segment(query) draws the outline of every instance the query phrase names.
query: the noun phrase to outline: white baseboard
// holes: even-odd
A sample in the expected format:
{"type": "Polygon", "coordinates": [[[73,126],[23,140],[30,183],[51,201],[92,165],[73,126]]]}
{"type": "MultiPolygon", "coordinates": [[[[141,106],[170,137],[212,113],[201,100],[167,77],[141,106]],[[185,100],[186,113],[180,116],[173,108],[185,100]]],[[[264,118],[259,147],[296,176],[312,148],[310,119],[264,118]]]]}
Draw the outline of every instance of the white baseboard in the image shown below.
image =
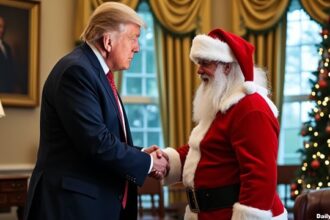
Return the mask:
{"type": "Polygon", "coordinates": [[[26,174],[31,175],[32,172],[34,168],[35,164],[0,164],[0,175],[3,174],[3,175],[8,174],[26,174]]]}

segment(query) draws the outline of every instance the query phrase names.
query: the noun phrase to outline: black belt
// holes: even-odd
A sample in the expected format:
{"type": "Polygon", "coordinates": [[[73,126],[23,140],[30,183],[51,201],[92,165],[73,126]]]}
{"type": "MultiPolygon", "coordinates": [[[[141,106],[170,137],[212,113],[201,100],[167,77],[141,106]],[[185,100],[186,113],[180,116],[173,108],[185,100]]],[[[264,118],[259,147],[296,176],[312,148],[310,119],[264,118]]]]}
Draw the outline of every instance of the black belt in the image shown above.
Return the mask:
{"type": "Polygon", "coordinates": [[[238,201],[239,197],[240,184],[231,185],[217,188],[205,189],[197,189],[187,188],[186,191],[187,196],[189,205],[191,211],[197,213],[203,211],[207,211],[224,208],[232,207],[234,203],[238,201]]]}

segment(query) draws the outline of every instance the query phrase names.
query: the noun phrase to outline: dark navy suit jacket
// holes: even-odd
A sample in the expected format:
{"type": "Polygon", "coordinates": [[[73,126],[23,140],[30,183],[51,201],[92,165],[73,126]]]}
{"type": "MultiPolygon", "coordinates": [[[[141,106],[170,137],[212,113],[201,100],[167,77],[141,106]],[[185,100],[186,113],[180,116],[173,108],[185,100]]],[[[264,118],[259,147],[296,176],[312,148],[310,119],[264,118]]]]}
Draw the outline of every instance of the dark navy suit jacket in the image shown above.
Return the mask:
{"type": "Polygon", "coordinates": [[[83,44],[59,61],[54,67],[44,85],[42,99],[40,129],[40,141],[37,162],[30,181],[28,196],[25,213],[25,219],[41,220],[100,220],[123,219],[128,220],[137,218],[137,185],[142,185],[148,173],[150,167],[151,159],[148,154],[141,152],[141,149],[133,146],[131,135],[125,112],[124,113],[126,125],[127,139],[126,143],[115,98],[104,72],[95,55],[87,44],[83,44]],[[126,180],[129,182],[128,205],[123,213],[121,205],[126,180]]]}

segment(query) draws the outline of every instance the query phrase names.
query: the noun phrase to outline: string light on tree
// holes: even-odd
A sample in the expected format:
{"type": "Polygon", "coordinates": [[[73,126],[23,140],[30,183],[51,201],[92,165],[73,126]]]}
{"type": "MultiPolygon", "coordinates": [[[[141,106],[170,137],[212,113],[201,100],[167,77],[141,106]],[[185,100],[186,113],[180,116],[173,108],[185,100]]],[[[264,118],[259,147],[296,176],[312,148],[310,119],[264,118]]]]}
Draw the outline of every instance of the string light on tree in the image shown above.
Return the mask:
{"type": "Polygon", "coordinates": [[[330,18],[329,20],[329,24],[323,28],[323,29],[320,33],[322,37],[322,41],[317,50],[320,56],[319,64],[317,70],[312,73],[316,77],[311,80],[311,91],[309,98],[314,105],[309,112],[309,120],[302,125],[300,133],[304,138],[304,143],[302,147],[299,151],[302,155],[302,166],[297,172],[297,177],[291,185],[291,195],[293,199],[305,190],[314,189],[318,189],[330,186],[330,104],[330,39],[329,35],[330,31],[330,18]]]}

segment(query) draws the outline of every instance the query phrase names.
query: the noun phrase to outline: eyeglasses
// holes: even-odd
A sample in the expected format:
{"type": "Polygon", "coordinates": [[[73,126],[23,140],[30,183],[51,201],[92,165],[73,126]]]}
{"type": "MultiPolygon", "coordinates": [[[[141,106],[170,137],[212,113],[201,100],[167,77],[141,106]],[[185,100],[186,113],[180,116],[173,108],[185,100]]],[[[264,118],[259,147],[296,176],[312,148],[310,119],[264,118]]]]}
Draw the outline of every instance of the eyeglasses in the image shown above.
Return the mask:
{"type": "Polygon", "coordinates": [[[200,59],[199,61],[198,59],[198,64],[199,66],[208,67],[212,65],[216,65],[215,66],[224,62],[219,61],[215,61],[209,60],[200,59]]]}

